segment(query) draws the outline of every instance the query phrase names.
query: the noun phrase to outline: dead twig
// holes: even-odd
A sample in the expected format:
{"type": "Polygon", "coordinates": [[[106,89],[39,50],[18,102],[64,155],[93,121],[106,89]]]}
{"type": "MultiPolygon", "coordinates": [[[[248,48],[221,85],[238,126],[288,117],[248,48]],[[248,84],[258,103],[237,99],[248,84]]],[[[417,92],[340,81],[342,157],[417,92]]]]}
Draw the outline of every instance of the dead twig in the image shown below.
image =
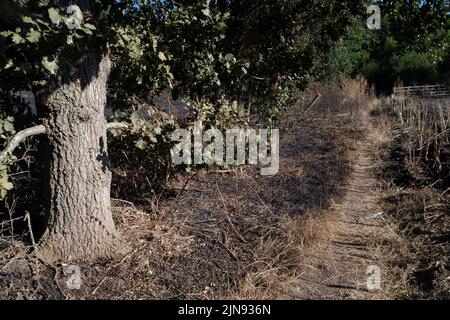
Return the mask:
{"type": "Polygon", "coordinates": [[[247,242],[245,239],[238,231],[231,220],[229,213],[226,206],[225,201],[217,183],[216,182],[216,187],[217,189],[222,202],[222,204],[224,208],[224,212],[226,217],[232,228],[235,232],[241,241],[245,243],[247,242]]]}
{"type": "Polygon", "coordinates": [[[30,236],[32,242],[32,246],[35,247],[36,243],[35,242],[34,233],[33,235],[31,220],[29,212],[26,212],[24,219],[25,222],[25,220],[27,221],[27,225],[29,230],[30,236]]]}
{"type": "Polygon", "coordinates": [[[125,261],[125,260],[133,255],[142,249],[146,247],[149,243],[146,243],[141,246],[130,252],[123,257],[120,261],[113,265],[108,268],[105,275],[101,280],[94,290],[92,291],[92,295],[95,295],[98,290],[104,282],[108,276],[109,271],[113,270],[112,269],[117,267],[125,261]]]}

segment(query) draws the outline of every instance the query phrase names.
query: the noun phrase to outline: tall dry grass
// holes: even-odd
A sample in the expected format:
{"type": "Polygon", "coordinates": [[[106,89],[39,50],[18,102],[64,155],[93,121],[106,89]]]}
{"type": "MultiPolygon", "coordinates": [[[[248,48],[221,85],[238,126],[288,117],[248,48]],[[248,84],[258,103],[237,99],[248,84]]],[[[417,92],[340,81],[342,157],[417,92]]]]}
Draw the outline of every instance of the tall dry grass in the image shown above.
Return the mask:
{"type": "Polygon", "coordinates": [[[330,221],[329,216],[320,216],[320,214],[308,214],[306,215],[297,217],[286,215],[280,218],[275,225],[268,227],[265,232],[254,252],[254,262],[245,268],[246,274],[240,286],[231,294],[231,298],[238,299],[283,299],[292,297],[292,292],[299,282],[301,278],[308,269],[308,261],[310,257],[315,255],[315,244],[319,242],[321,237],[325,234],[329,228],[330,221]]]}
{"type": "Polygon", "coordinates": [[[365,124],[363,118],[365,113],[374,108],[380,103],[374,92],[374,88],[370,86],[364,77],[359,76],[354,79],[349,77],[343,76],[338,87],[326,86],[320,83],[312,83],[309,89],[303,92],[298,92],[296,102],[293,107],[287,110],[282,117],[285,119],[289,118],[293,121],[300,119],[314,119],[321,118],[326,119],[331,117],[340,118],[348,122],[359,125],[365,124]]]}
{"type": "MultiPolygon", "coordinates": [[[[254,256],[254,262],[245,268],[245,276],[241,284],[231,293],[231,298],[240,299],[263,299],[298,298],[299,293],[295,291],[301,278],[317,266],[316,258],[321,253],[319,244],[323,238],[328,238],[333,231],[333,222],[336,217],[328,212],[329,207],[325,206],[301,215],[283,215],[272,225],[267,227],[258,245],[253,252],[254,256]]],[[[369,111],[378,101],[364,78],[358,77],[357,79],[343,78],[340,87],[328,87],[318,83],[313,84],[307,91],[298,93],[297,103],[283,114],[280,121],[282,145],[300,145],[299,138],[293,132],[298,131],[299,126],[305,126],[319,131],[317,139],[326,139],[327,136],[332,137],[332,143],[336,145],[339,150],[336,155],[339,159],[329,159],[330,163],[334,161],[345,163],[345,168],[339,168],[340,174],[327,177],[326,182],[321,182],[324,190],[335,183],[342,187],[348,177],[347,173],[352,166],[351,151],[364,130],[365,118],[369,111]]],[[[306,160],[307,163],[317,163],[317,157],[325,157],[324,153],[318,146],[312,154],[313,158],[306,160]]],[[[321,168],[314,168],[318,171],[315,175],[315,182],[323,178],[321,168]]],[[[321,142],[311,139],[311,146],[305,144],[305,148],[312,148],[321,142]]],[[[327,200],[342,196],[341,194],[327,193],[327,200]]],[[[303,150],[298,156],[303,158],[308,152],[303,150]]],[[[303,140],[308,139],[307,135],[303,136],[303,140]]],[[[330,168],[328,173],[334,169],[330,168]]]]}
{"type": "Polygon", "coordinates": [[[413,98],[403,98],[405,99],[393,100],[391,102],[393,111],[397,116],[403,130],[407,133],[408,138],[408,156],[407,160],[409,165],[412,169],[418,167],[422,164],[435,175],[439,175],[443,169],[442,156],[442,150],[449,146],[450,119],[449,110],[446,102],[439,100],[428,100],[413,98]]]}
{"type": "Polygon", "coordinates": [[[450,236],[450,206],[449,189],[450,185],[449,172],[450,172],[449,117],[448,100],[428,100],[409,97],[396,98],[395,100],[387,99],[374,118],[377,129],[380,133],[380,142],[376,147],[379,159],[378,175],[384,183],[385,192],[382,203],[389,227],[393,234],[392,241],[379,247],[383,262],[390,270],[390,277],[386,278],[384,296],[391,299],[448,299],[450,295],[450,244],[448,240],[450,236]]]}

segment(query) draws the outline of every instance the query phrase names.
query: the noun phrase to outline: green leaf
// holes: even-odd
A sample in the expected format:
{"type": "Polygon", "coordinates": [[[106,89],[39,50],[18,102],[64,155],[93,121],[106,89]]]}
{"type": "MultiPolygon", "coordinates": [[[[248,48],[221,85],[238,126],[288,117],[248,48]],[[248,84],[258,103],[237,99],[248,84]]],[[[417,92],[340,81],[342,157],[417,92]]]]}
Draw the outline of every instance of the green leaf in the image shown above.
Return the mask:
{"type": "Polygon", "coordinates": [[[10,182],[8,180],[7,176],[5,176],[0,179],[0,188],[3,189],[7,190],[8,191],[12,189],[13,188],[13,184],[10,182]]]}
{"type": "Polygon", "coordinates": [[[136,141],[135,146],[140,149],[143,150],[147,147],[147,142],[143,139],[138,139],[140,140],[136,141]]]}
{"type": "Polygon", "coordinates": [[[75,31],[73,34],[74,37],[78,39],[82,39],[83,37],[83,35],[79,34],[75,31]]]}
{"type": "Polygon", "coordinates": [[[15,132],[14,127],[14,126],[11,122],[7,121],[3,123],[3,127],[4,131],[8,132],[13,133],[15,132]]]}
{"type": "Polygon", "coordinates": [[[30,29],[30,31],[26,34],[26,38],[29,42],[34,43],[35,43],[39,42],[40,36],[41,38],[41,33],[32,29],[30,29]]]}
{"type": "Polygon", "coordinates": [[[61,17],[58,11],[54,8],[49,8],[48,11],[49,17],[53,24],[59,25],[60,21],[61,21],[61,17]]]}
{"type": "Polygon", "coordinates": [[[166,61],[167,59],[164,53],[160,51],[158,55],[159,59],[162,61],[166,61]]]}
{"type": "Polygon", "coordinates": [[[73,35],[68,35],[66,41],[67,45],[72,45],[73,43],[73,35]]]}
{"type": "Polygon", "coordinates": [[[14,62],[10,59],[9,59],[4,67],[5,70],[10,68],[14,66],[14,62]]]}
{"type": "Polygon", "coordinates": [[[86,34],[91,35],[94,33],[90,30],[92,29],[86,28],[82,28],[82,29],[86,34]]]}
{"type": "Polygon", "coordinates": [[[13,33],[12,37],[12,41],[16,44],[24,43],[26,42],[24,38],[19,34],[17,33],[13,33]]]}
{"type": "Polygon", "coordinates": [[[54,75],[57,71],[58,69],[58,65],[56,61],[57,60],[50,61],[49,62],[48,57],[44,56],[42,60],[42,64],[50,73],[54,75]]]}
{"type": "Polygon", "coordinates": [[[13,184],[8,180],[7,167],[3,165],[1,165],[0,168],[0,200],[2,200],[6,195],[9,190],[13,189],[13,184]]]}
{"type": "Polygon", "coordinates": [[[4,37],[8,37],[14,33],[10,31],[2,31],[4,32],[0,32],[0,36],[4,37]]]}
{"type": "Polygon", "coordinates": [[[24,23],[32,24],[37,26],[38,25],[32,18],[28,16],[24,16],[22,19],[24,23]]]}
{"type": "Polygon", "coordinates": [[[209,9],[207,8],[203,10],[202,11],[202,12],[205,16],[210,17],[211,17],[211,13],[209,9]]]}
{"type": "Polygon", "coordinates": [[[158,41],[156,37],[152,37],[151,39],[152,43],[152,47],[154,51],[156,51],[158,43],[158,41]]]}
{"type": "Polygon", "coordinates": [[[132,124],[134,130],[135,129],[136,129],[140,127],[142,121],[141,120],[139,116],[135,113],[134,113],[130,116],[130,120],[132,124]]]}
{"type": "Polygon", "coordinates": [[[83,25],[85,29],[86,28],[92,30],[96,30],[96,27],[94,25],[87,23],[83,25]]]}

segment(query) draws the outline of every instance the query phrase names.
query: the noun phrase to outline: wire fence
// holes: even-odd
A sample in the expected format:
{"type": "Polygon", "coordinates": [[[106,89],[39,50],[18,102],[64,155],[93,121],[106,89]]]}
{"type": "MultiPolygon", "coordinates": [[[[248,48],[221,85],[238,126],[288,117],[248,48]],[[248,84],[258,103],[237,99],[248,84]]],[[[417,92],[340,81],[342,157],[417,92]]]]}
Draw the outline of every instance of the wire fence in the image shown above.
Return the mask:
{"type": "Polygon", "coordinates": [[[424,98],[441,98],[450,97],[450,90],[448,86],[442,85],[424,85],[422,86],[412,86],[394,87],[393,95],[395,98],[410,97],[412,96],[424,98]]]}

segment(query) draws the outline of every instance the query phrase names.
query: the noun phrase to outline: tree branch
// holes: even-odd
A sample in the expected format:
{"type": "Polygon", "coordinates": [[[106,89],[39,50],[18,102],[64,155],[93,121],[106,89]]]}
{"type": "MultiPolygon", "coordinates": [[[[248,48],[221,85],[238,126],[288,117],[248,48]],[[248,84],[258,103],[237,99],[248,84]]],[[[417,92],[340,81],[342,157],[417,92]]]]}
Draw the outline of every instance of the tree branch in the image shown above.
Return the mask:
{"type": "Polygon", "coordinates": [[[123,122],[109,122],[111,123],[107,123],[107,129],[126,129],[130,126],[127,123],[123,122]]]}
{"type": "MultiPolygon", "coordinates": [[[[5,158],[13,152],[20,143],[22,141],[28,137],[41,134],[45,134],[47,130],[44,125],[39,125],[23,130],[19,132],[12,138],[10,142],[7,146],[0,154],[0,163],[4,161],[5,158]]],[[[127,123],[121,122],[112,122],[107,124],[107,129],[126,129],[129,127],[127,123]]]]}
{"type": "Polygon", "coordinates": [[[20,142],[28,137],[35,135],[44,134],[47,132],[46,127],[43,125],[39,125],[26,129],[19,132],[12,138],[10,142],[5,149],[1,152],[0,153],[0,163],[3,162],[6,157],[14,151],[16,147],[20,144],[20,142]]]}

